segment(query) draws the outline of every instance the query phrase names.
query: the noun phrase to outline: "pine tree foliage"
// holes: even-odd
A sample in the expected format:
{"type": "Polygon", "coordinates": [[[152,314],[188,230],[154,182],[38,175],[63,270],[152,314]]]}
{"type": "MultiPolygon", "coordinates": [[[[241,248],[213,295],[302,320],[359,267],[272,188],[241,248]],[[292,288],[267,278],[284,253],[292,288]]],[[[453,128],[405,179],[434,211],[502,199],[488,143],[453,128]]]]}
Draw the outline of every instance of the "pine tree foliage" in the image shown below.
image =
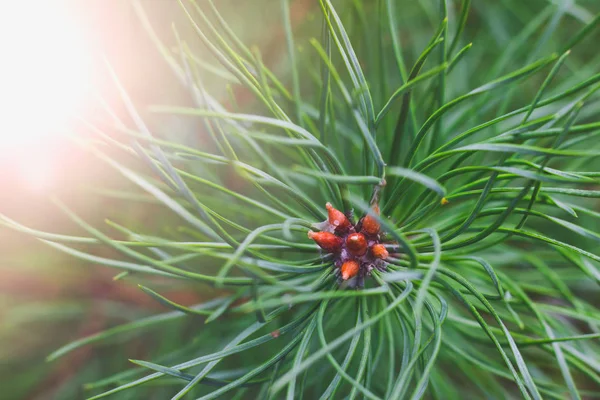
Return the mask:
{"type": "Polygon", "coordinates": [[[107,107],[104,119],[80,121],[87,136],[73,135],[75,141],[129,181],[131,190],[101,193],[128,202],[151,203],[172,214],[158,233],[110,220],[107,227],[92,226],[70,209],[66,200],[54,200],[86,233],[78,237],[32,230],[3,215],[2,224],[32,234],[53,248],[78,258],[120,270],[123,284],[141,282],[140,289],[170,310],[124,324],[66,345],[49,356],[52,361],[74,350],[141,332],[130,341],[143,340],[145,328],[177,326],[160,340],[179,340],[176,347],[146,360],[130,360],[135,366],[87,385],[90,398],[133,398],[268,399],[366,398],[370,399],[469,398],[583,399],[597,397],[600,386],[600,241],[598,204],[600,171],[600,56],[591,50],[600,37],[600,10],[594,2],[503,1],[316,1],[307,21],[292,23],[292,0],[269,2],[268,13],[279,13],[285,45],[274,61],[265,59],[261,47],[247,46],[213,0],[180,0],[180,6],[201,45],[193,46],[175,31],[173,44],[156,36],[144,12],[144,1],[133,2],[140,19],[179,83],[188,88],[189,100],[176,104],[136,105],[114,73],[112,78],[130,117],[125,121],[107,107]],[[364,288],[340,277],[336,256],[320,249],[306,234],[326,227],[328,201],[355,224],[368,214],[381,228],[381,240],[388,253],[384,267],[364,270],[364,288]],[[157,134],[144,117],[147,105],[152,114],[180,119],[198,128],[201,144],[157,134]],[[210,294],[206,302],[188,307],[161,295],[161,287],[183,283],[210,294]],[[207,90],[206,74],[230,93],[228,98],[207,90]],[[113,249],[122,256],[111,258],[95,254],[95,246],[113,249]],[[376,203],[381,214],[370,211],[376,203]]]}

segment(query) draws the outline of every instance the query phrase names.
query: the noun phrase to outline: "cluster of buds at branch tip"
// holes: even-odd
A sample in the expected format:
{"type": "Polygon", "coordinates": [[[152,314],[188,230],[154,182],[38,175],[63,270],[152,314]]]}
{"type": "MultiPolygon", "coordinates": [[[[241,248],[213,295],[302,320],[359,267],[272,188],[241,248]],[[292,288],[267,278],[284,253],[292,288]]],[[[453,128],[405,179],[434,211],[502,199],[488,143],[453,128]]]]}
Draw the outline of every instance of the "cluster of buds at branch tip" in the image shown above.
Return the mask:
{"type": "Polygon", "coordinates": [[[373,269],[385,270],[387,265],[385,261],[389,256],[389,252],[381,241],[382,234],[380,225],[375,216],[379,215],[380,211],[377,203],[379,190],[377,190],[372,201],[372,210],[355,225],[352,221],[351,213],[346,214],[334,208],[330,203],[326,204],[328,216],[327,220],[313,225],[321,231],[308,231],[308,237],[316,242],[325,252],[333,254],[334,265],[338,268],[338,275],[341,282],[351,280],[350,287],[362,287],[364,283],[364,278],[369,275],[373,269]]]}

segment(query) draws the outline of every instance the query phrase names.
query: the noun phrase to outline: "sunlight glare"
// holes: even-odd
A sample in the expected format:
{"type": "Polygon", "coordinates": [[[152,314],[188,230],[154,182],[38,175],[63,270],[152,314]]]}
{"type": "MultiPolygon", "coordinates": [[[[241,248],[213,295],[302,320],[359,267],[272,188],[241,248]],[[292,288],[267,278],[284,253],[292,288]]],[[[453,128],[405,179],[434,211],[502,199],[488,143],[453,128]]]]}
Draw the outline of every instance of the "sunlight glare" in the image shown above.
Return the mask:
{"type": "Polygon", "coordinates": [[[58,158],[51,153],[58,136],[83,102],[90,83],[90,60],[82,29],[66,2],[62,0],[40,1],[7,1],[0,6],[0,47],[3,51],[3,59],[0,65],[0,106],[2,110],[0,118],[0,159],[9,160],[12,172],[24,180],[31,180],[32,185],[39,189],[41,180],[48,180],[58,158]]]}

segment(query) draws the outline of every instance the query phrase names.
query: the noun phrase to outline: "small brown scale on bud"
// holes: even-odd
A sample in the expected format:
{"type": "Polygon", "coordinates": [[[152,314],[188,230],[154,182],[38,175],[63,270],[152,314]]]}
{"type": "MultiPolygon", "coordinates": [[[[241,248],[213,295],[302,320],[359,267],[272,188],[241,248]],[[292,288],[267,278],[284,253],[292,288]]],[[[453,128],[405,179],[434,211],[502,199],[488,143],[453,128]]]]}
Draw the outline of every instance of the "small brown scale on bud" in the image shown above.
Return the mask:
{"type": "Polygon", "coordinates": [[[308,237],[313,240],[326,252],[334,254],[334,264],[337,269],[341,281],[350,281],[350,287],[362,287],[364,283],[364,278],[369,275],[373,269],[385,270],[387,265],[385,261],[389,256],[389,252],[381,242],[381,226],[373,215],[379,215],[380,211],[375,198],[372,202],[372,210],[356,226],[351,220],[350,214],[346,214],[334,208],[330,203],[326,204],[328,219],[321,223],[313,225],[321,232],[308,231],[308,237]]]}

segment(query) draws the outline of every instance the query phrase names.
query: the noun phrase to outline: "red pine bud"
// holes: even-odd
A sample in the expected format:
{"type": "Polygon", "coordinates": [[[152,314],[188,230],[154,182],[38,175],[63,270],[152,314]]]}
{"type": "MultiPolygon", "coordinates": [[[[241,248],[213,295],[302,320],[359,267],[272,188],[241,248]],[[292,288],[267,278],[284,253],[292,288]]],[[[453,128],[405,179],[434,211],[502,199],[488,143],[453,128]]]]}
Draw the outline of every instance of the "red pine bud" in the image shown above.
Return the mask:
{"type": "Polygon", "coordinates": [[[350,260],[345,262],[344,262],[342,266],[341,267],[341,275],[343,280],[347,280],[357,275],[359,271],[359,267],[360,267],[358,262],[354,260],[350,260]]]}
{"type": "Polygon", "coordinates": [[[365,254],[367,250],[367,241],[363,234],[359,233],[353,233],[348,236],[346,242],[347,247],[349,252],[353,255],[357,256],[361,256],[365,254]]]}
{"type": "Polygon", "coordinates": [[[330,253],[336,253],[340,251],[343,243],[342,239],[329,232],[318,232],[308,231],[308,237],[316,242],[321,248],[330,253]]]}
{"type": "Polygon", "coordinates": [[[331,203],[327,203],[326,206],[328,213],[328,220],[330,224],[334,226],[336,231],[344,232],[350,228],[351,224],[346,215],[332,206],[331,203]]]}
{"type": "Polygon", "coordinates": [[[381,259],[385,259],[389,256],[389,252],[388,251],[383,244],[376,244],[371,247],[371,250],[374,257],[381,259]]]}
{"type": "MultiPolygon", "coordinates": [[[[379,222],[375,219],[371,213],[363,218],[362,224],[361,231],[368,235],[377,235],[380,230],[380,226],[379,222]]],[[[373,205],[373,214],[379,215],[380,211],[378,205],[373,205]]]]}

